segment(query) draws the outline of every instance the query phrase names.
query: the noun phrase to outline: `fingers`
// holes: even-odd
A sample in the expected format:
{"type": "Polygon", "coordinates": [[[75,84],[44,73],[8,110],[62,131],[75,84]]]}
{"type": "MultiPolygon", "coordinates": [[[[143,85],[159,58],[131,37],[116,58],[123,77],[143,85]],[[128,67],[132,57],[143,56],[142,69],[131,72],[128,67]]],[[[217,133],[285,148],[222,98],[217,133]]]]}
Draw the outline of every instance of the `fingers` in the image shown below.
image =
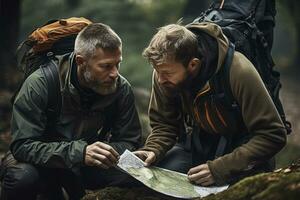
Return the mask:
{"type": "Polygon", "coordinates": [[[206,167],[205,165],[199,165],[195,167],[190,169],[187,174],[190,175],[197,173],[202,170],[207,168],[206,167]]]}
{"type": "Polygon", "coordinates": [[[212,181],[212,177],[209,175],[206,176],[201,178],[200,178],[194,181],[193,182],[199,185],[203,185],[211,182],[212,181]]]}
{"type": "Polygon", "coordinates": [[[113,162],[107,157],[105,155],[99,154],[93,154],[92,156],[94,160],[95,160],[102,163],[103,164],[108,165],[106,166],[110,167],[116,164],[117,162],[118,161],[113,162]]]}
{"type": "Polygon", "coordinates": [[[190,176],[188,176],[189,181],[190,181],[198,185],[207,186],[212,185],[214,182],[214,180],[211,174],[209,173],[201,173],[203,174],[198,173],[197,174],[190,176]]]}
{"type": "Polygon", "coordinates": [[[133,153],[142,160],[145,161],[147,157],[147,154],[143,151],[137,151],[133,152],[133,153]]]}
{"type": "Polygon", "coordinates": [[[200,171],[200,172],[190,175],[188,175],[188,179],[191,181],[195,182],[200,179],[207,177],[210,173],[206,171],[200,171]]]}
{"type": "Polygon", "coordinates": [[[213,177],[212,176],[208,176],[206,177],[201,179],[195,182],[197,184],[203,186],[209,186],[215,183],[213,177]]]}
{"type": "Polygon", "coordinates": [[[133,152],[134,154],[144,161],[146,166],[150,166],[154,161],[155,163],[156,158],[155,153],[151,151],[145,151],[141,150],[143,151],[137,151],[133,152]]]}
{"type": "Polygon", "coordinates": [[[215,183],[213,179],[211,179],[207,181],[200,184],[200,185],[205,186],[209,186],[215,183]]]}
{"type": "Polygon", "coordinates": [[[155,158],[156,160],[155,155],[153,152],[149,152],[147,157],[145,161],[146,166],[150,166],[154,161],[155,163],[155,158]]]}
{"type": "Polygon", "coordinates": [[[92,166],[96,166],[101,168],[108,169],[109,167],[109,166],[105,164],[98,160],[94,159],[93,162],[94,165],[92,166]]]}
{"type": "Polygon", "coordinates": [[[97,142],[87,146],[86,151],[85,160],[85,164],[89,166],[97,166],[106,169],[113,166],[117,164],[119,158],[119,154],[110,146],[104,143],[100,142],[97,142]]]}
{"type": "Polygon", "coordinates": [[[211,185],[215,183],[214,179],[207,164],[204,164],[200,165],[190,169],[188,173],[188,177],[189,181],[193,182],[199,185],[206,186],[207,186],[211,185]]]}
{"type": "Polygon", "coordinates": [[[108,151],[114,155],[112,156],[114,156],[118,159],[119,158],[119,154],[109,145],[101,142],[96,142],[95,144],[102,149],[104,149],[108,151]]]}
{"type": "Polygon", "coordinates": [[[103,155],[104,158],[108,158],[111,163],[116,164],[118,160],[112,153],[104,149],[99,148],[95,148],[95,152],[96,154],[94,155],[103,155]]]}

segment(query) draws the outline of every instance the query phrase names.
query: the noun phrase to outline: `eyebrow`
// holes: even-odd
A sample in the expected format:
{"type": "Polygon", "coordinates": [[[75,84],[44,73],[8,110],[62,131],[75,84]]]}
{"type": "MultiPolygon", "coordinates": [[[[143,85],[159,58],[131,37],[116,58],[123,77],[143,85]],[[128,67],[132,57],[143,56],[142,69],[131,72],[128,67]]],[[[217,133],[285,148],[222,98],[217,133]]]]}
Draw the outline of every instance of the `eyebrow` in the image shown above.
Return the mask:
{"type": "MultiPolygon", "coordinates": [[[[107,61],[101,62],[101,61],[97,64],[102,64],[100,65],[106,64],[110,65],[115,64],[115,62],[107,61]]],[[[116,62],[117,63],[121,63],[122,61],[122,57],[116,62]]]]}
{"type": "Polygon", "coordinates": [[[163,71],[171,71],[173,70],[169,68],[171,67],[167,67],[167,68],[163,66],[164,67],[158,66],[160,67],[156,66],[154,66],[152,67],[156,70],[163,71]]]}

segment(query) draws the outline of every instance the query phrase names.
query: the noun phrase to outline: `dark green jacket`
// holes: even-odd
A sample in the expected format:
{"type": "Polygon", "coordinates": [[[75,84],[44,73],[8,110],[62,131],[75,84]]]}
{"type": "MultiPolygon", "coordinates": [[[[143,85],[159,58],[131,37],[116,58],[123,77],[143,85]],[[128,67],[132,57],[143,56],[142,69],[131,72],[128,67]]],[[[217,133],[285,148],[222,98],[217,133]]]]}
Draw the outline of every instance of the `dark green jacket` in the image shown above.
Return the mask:
{"type": "Polygon", "coordinates": [[[46,80],[40,68],[30,75],[25,81],[14,102],[13,109],[11,126],[13,139],[10,148],[14,156],[18,161],[31,163],[36,165],[54,168],[75,168],[84,165],[84,156],[86,146],[96,141],[108,142],[115,150],[121,154],[125,149],[134,150],[139,146],[141,139],[141,128],[134,101],[134,96],[130,85],[126,79],[119,75],[118,88],[114,94],[103,96],[97,95],[92,105],[88,108],[82,107],[78,91],[72,84],[70,80],[71,64],[69,54],[58,58],[58,64],[60,72],[62,101],[62,111],[56,123],[50,127],[47,124],[47,118],[46,114],[48,98],[48,92],[46,80]]]}

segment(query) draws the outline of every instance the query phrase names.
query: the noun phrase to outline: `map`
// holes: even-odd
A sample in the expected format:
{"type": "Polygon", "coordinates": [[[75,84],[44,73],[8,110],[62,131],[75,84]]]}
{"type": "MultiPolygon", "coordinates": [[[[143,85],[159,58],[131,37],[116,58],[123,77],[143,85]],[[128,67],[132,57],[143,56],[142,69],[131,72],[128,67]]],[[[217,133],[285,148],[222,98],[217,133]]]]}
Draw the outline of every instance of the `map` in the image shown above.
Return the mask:
{"type": "Polygon", "coordinates": [[[203,187],[194,185],[188,181],[187,175],[177,172],[153,166],[149,167],[145,167],[145,163],[130,151],[126,150],[120,157],[118,165],[119,169],[120,168],[136,179],[141,182],[148,187],[158,192],[171,196],[179,198],[187,199],[199,197],[204,197],[210,194],[214,194],[226,190],[229,186],[215,187],[203,187]]]}

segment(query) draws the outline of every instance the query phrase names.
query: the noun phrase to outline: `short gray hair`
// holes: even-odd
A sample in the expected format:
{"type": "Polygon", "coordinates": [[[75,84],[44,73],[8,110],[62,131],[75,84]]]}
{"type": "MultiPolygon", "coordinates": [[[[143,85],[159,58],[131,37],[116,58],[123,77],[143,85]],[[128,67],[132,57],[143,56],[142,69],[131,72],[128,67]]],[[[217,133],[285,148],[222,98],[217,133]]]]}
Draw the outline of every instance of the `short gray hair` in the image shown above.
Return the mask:
{"type": "Polygon", "coordinates": [[[154,35],[148,47],[144,50],[143,55],[150,63],[155,65],[160,64],[168,60],[172,59],[181,63],[185,66],[187,66],[189,62],[193,57],[197,57],[198,48],[198,44],[196,35],[190,31],[185,27],[179,24],[172,24],[159,28],[158,32],[154,35]]]}
{"type": "Polygon", "coordinates": [[[82,30],[81,30],[77,36],[75,41],[74,52],[88,58],[94,55],[95,51],[97,48],[101,48],[105,50],[110,50],[110,51],[114,50],[118,48],[122,45],[122,42],[119,36],[107,25],[100,23],[94,23],[89,25],[82,30]]]}

